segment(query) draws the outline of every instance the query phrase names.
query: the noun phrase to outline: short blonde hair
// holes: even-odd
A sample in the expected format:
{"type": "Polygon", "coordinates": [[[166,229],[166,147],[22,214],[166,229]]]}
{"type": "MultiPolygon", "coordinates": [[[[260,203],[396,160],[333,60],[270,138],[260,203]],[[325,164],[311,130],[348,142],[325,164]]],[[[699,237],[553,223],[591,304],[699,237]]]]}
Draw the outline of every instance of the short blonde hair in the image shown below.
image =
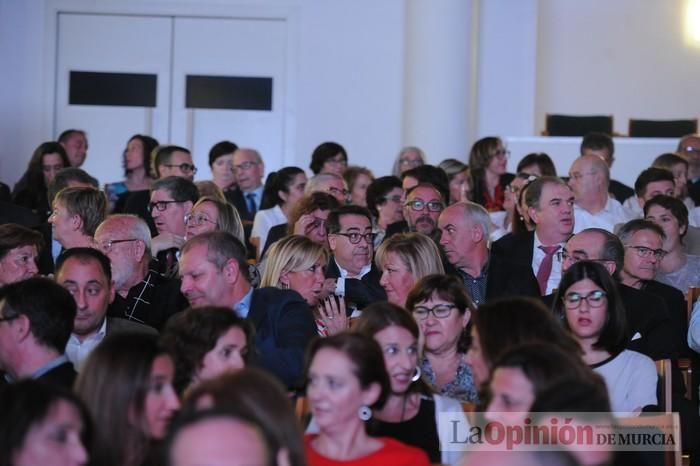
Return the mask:
{"type": "Polygon", "coordinates": [[[393,235],[380,244],[376,252],[375,258],[378,266],[383,269],[383,265],[388,259],[388,253],[395,253],[406,266],[416,281],[427,275],[434,274],[444,274],[445,272],[440,256],[440,252],[434,241],[424,234],[415,232],[416,233],[399,233],[393,235]]]}
{"type": "Polygon", "coordinates": [[[324,246],[313,241],[306,236],[298,235],[290,235],[272,244],[267,253],[263,272],[261,280],[260,287],[279,287],[280,276],[286,272],[292,272],[305,270],[310,268],[321,258],[325,265],[329,256],[324,246]]]}

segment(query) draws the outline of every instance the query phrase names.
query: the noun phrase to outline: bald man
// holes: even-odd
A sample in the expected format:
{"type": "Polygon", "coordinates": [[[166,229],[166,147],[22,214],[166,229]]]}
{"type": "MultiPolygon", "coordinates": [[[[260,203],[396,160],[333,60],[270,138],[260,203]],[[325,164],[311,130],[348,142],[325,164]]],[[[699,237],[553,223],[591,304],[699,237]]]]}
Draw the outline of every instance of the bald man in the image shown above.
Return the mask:
{"type": "Polygon", "coordinates": [[[574,161],[569,172],[569,185],[574,194],[575,200],[574,211],[575,223],[574,234],[588,228],[600,228],[612,232],[616,224],[624,223],[633,216],[617,201],[608,195],[609,180],[609,167],[603,159],[595,155],[586,155],[578,158],[574,161]]]}

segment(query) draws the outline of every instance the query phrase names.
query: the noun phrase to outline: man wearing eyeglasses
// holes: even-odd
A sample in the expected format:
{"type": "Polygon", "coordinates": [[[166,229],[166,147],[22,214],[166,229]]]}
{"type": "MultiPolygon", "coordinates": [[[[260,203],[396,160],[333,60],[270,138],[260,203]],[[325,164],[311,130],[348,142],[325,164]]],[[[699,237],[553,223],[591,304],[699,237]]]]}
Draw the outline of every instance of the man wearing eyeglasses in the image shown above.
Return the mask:
{"type": "Polygon", "coordinates": [[[379,283],[381,276],[373,260],[373,242],[375,234],[372,230],[370,212],[365,208],[352,205],[347,205],[331,211],[326,222],[329,247],[332,253],[326,268],[326,290],[339,296],[344,296],[349,304],[348,311],[353,307],[360,309],[373,302],[387,299],[386,293],[379,283]]]}
{"type": "Polygon", "coordinates": [[[557,287],[561,278],[561,268],[560,253],[566,241],[571,235],[574,225],[573,207],[574,197],[568,186],[560,178],[545,176],[533,181],[528,185],[524,195],[529,217],[535,224],[535,230],[517,234],[508,234],[492,244],[492,251],[506,260],[530,266],[538,282],[542,296],[550,293],[557,287]]]}
{"type": "Polygon", "coordinates": [[[69,292],[52,280],[40,277],[36,277],[0,287],[0,370],[5,372],[0,384],[25,379],[34,379],[70,390],[76,378],[76,373],[72,364],[64,354],[64,349],[72,331],[76,312],[76,304],[69,292]]]}
{"type": "Polygon", "coordinates": [[[477,306],[494,298],[509,296],[530,296],[535,297],[540,295],[538,284],[529,267],[517,262],[511,262],[489,252],[488,245],[491,222],[489,214],[481,205],[471,202],[459,202],[446,207],[439,217],[438,226],[441,233],[440,244],[448,260],[457,270],[458,275],[462,280],[466,289],[473,301],[477,306]]]}
{"type": "MultiPolygon", "coordinates": [[[[605,267],[615,280],[626,311],[630,341],[627,348],[643,353],[655,360],[676,357],[678,353],[678,342],[667,306],[659,297],[645,291],[633,288],[621,283],[620,275],[624,267],[625,257],[625,249],[617,236],[605,230],[597,228],[590,228],[572,236],[567,242],[562,253],[562,270],[564,274],[572,264],[582,260],[596,261],[605,267]]],[[[550,304],[554,296],[548,295],[543,298],[546,303],[550,304]]]]}
{"type": "Polygon", "coordinates": [[[603,159],[596,155],[585,155],[576,159],[570,169],[568,183],[574,194],[575,200],[574,210],[575,222],[574,233],[579,232],[587,228],[601,228],[608,231],[613,232],[615,225],[625,222],[634,216],[624,208],[621,203],[611,197],[608,192],[609,184],[609,167],[603,159]]]}
{"type": "Polygon", "coordinates": [[[637,219],[629,222],[620,229],[618,235],[625,249],[624,264],[621,274],[622,283],[630,287],[648,292],[661,298],[665,303],[670,313],[670,317],[674,327],[674,332],[681,350],[686,354],[687,350],[683,337],[687,332],[687,314],[684,294],[677,289],[655,280],[655,276],[662,260],[666,254],[662,247],[665,235],[662,229],[656,224],[647,220],[637,219]]]}
{"type": "Polygon", "coordinates": [[[700,134],[693,134],[682,137],[679,143],[676,152],[688,161],[688,182],[687,180],[688,193],[696,205],[700,205],[700,134]]]}
{"type": "Polygon", "coordinates": [[[95,231],[95,246],[110,259],[115,291],[115,298],[109,306],[108,316],[125,319],[150,326],[158,330],[162,329],[169,317],[187,307],[187,301],[180,291],[180,279],[165,277],[152,267],[151,237],[149,229],[145,221],[137,216],[128,214],[116,214],[107,217],[95,231]]]}
{"type": "MultiPolygon", "coordinates": [[[[186,148],[174,145],[160,145],[154,151],[155,153],[151,161],[151,170],[157,180],[172,176],[179,177],[192,182],[197,171],[197,169],[193,163],[190,151],[186,148]]],[[[125,193],[126,197],[123,209],[116,208],[114,213],[128,213],[137,215],[145,220],[148,224],[151,230],[152,235],[156,236],[157,230],[152,218],[149,214],[148,207],[152,190],[142,190],[125,193]]]]}
{"type": "Polygon", "coordinates": [[[175,176],[170,176],[157,180],[152,186],[148,210],[155,225],[158,233],[151,241],[152,252],[157,263],[156,269],[167,277],[175,277],[177,270],[177,253],[185,241],[186,228],[185,217],[191,210],[194,204],[199,199],[199,193],[194,183],[184,178],[175,176]]]}
{"type": "Polygon", "coordinates": [[[230,200],[234,206],[238,211],[240,216],[244,223],[253,221],[256,213],[261,207],[263,199],[263,185],[262,181],[264,174],[264,163],[258,151],[248,148],[238,148],[233,155],[233,170],[238,188],[231,193],[230,200]]]}
{"type": "Polygon", "coordinates": [[[321,173],[316,175],[315,175],[308,180],[304,191],[307,195],[314,192],[324,192],[334,197],[342,205],[348,204],[350,199],[350,192],[344,179],[338,175],[333,173],[321,173]]]}

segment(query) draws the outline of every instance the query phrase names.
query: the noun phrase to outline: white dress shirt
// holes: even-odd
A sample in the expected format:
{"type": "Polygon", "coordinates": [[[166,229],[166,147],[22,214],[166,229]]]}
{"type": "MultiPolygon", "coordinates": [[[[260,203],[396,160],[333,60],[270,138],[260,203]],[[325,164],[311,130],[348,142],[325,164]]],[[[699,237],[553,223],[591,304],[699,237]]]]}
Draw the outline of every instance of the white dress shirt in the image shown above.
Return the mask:
{"type": "MultiPolygon", "coordinates": [[[[551,294],[553,289],[558,288],[561,277],[561,262],[558,254],[555,254],[552,261],[552,268],[547,283],[546,294],[551,294]]],[[[544,246],[539,239],[535,231],[534,237],[532,266],[533,274],[537,277],[540,266],[546,255],[546,253],[538,246],[544,246]]],[[[562,251],[565,243],[559,243],[560,247],[558,253],[562,251]]]]}
{"type": "Polygon", "coordinates": [[[69,361],[73,363],[75,370],[79,372],[82,365],[89,355],[99,344],[106,337],[107,318],[105,317],[102,325],[96,333],[87,337],[81,342],[75,334],[71,333],[65,349],[65,353],[69,361]]]}
{"type": "Polygon", "coordinates": [[[618,224],[625,223],[634,217],[634,214],[629,212],[616,200],[608,196],[608,200],[604,208],[598,212],[593,214],[575,204],[574,209],[575,225],[573,233],[576,234],[588,228],[600,228],[612,233],[614,233],[614,227],[618,224]]]}

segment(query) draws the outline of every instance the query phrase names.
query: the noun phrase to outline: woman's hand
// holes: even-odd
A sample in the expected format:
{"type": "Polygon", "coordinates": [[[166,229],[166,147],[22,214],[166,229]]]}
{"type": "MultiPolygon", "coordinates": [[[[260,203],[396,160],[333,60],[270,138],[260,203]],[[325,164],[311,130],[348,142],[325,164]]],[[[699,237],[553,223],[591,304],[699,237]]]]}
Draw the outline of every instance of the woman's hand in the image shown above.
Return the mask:
{"type": "Polygon", "coordinates": [[[180,249],[185,242],[185,238],[181,236],[178,236],[168,232],[164,232],[155,237],[151,241],[151,252],[154,257],[161,251],[169,249],[174,248],[180,249]]]}
{"type": "Polygon", "coordinates": [[[348,318],[347,318],[345,302],[343,298],[332,295],[319,303],[318,308],[318,313],[327,331],[327,336],[338,334],[348,329],[348,318]]]}
{"type": "Polygon", "coordinates": [[[294,225],[294,234],[306,236],[307,232],[316,219],[312,214],[303,214],[297,221],[294,225]]]}

